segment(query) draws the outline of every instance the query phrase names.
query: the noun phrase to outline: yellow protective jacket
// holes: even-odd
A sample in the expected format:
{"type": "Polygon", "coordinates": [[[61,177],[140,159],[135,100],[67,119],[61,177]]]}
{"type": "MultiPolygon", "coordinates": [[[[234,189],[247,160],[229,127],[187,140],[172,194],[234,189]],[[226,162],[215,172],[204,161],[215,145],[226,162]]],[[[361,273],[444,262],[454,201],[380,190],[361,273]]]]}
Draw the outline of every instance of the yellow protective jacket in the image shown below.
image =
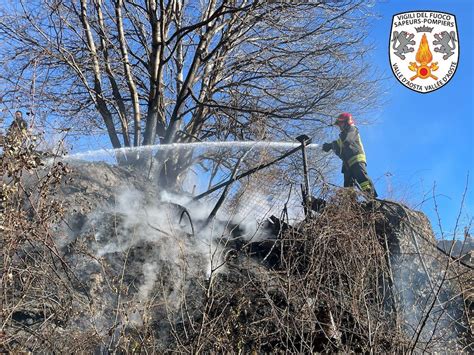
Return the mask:
{"type": "Polygon", "coordinates": [[[366,158],[362,142],[357,127],[353,126],[349,126],[341,132],[338,139],[332,142],[332,150],[340,157],[343,162],[342,172],[349,168],[357,162],[362,162],[366,163],[366,158]]]}

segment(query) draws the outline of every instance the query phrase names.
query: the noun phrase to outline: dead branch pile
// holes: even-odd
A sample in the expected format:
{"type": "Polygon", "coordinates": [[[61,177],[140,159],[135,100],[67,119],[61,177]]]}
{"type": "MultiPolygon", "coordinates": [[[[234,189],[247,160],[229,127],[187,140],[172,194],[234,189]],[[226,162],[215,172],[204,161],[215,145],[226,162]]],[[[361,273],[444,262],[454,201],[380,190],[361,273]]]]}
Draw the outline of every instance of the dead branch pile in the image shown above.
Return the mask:
{"type": "Polygon", "coordinates": [[[213,275],[207,289],[207,301],[198,320],[188,321],[177,339],[179,351],[256,352],[280,351],[286,352],[343,351],[403,351],[408,345],[398,326],[397,319],[389,291],[390,275],[383,241],[378,239],[375,228],[375,223],[379,215],[354,200],[353,196],[342,193],[333,198],[318,218],[306,221],[299,228],[287,231],[278,246],[272,251],[280,254],[280,264],[272,270],[262,267],[247,256],[239,256],[229,262],[227,272],[213,275]]]}

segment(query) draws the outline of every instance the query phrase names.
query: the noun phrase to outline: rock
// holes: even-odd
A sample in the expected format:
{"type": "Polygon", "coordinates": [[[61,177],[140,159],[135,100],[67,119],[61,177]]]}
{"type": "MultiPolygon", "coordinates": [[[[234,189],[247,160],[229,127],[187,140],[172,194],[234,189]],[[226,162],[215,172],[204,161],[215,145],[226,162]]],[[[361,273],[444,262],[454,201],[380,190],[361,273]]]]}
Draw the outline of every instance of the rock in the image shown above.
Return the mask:
{"type": "Polygon", "coordinates": [[[389,250],[393,281],[392,291],[398,315],[405,333],[412,339],[417,339],[422,345],[423,351],[436,352],[448,349],[461,351],[468,340],[469,332],[463,307],[463,300],[456,269],[452,266],[452,260],[437,249],[437,244],[431,227],[431,223],[423,213],[411,210],[400,204],[383,200],[379,208],[384,217],[378,224],[378,235],[385,239],[389,250]],[[431,341],[435,337],[438,339],[439,343],[431,341]]]}

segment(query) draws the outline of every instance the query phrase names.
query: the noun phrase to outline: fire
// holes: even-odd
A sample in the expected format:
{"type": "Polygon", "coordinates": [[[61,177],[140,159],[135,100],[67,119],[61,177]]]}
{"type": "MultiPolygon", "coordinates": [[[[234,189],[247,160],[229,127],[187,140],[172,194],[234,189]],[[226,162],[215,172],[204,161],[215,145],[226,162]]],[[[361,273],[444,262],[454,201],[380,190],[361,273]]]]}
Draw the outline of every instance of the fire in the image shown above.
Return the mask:
{"type": "Polygon", "coordinates": [[[416,56],[416,61],[421,64],[419,65],[415,62],[409,62],[410,66],[408,68],[413,71],[417,74],[410,78],[412,81],[417,78],[425,79],[430,78],[437,80],[439,79],[431,72],[435,71],[439,68],[437,62],[433,63],[429,66],[428,65],[433,59],[432,53],[431,53],[426,35],[427,34],[423,34],[416,56]]]}
{"type": "Polygon", "coordinates": [[[432,61],[433,57],[431,51],[430,51],[427,39],[426,34],[423,34],[420,44],[419,48],[416,55],[416,61],[420,63],[422,64],[420,65],[426,65],[432,61]]]}

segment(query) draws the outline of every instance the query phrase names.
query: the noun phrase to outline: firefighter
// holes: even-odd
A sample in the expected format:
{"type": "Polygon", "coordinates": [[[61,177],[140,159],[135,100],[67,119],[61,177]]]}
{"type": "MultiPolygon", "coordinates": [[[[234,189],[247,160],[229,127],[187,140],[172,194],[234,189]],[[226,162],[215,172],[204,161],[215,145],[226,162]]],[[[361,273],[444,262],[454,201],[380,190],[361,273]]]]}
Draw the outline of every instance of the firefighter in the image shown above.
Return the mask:
{"type": "Polygon", "coordinates": [[[8,131],[14,131],[14,130],[22,132],[28,128],[28,124],[26,122],[23,118],[23,113],[20,111],[16,111],[15,114],[15,118],[8,129],[8,131]]]}
{"type": "Polygon", "coordinates": [[[330,143],[324,143],[322,147],[323,151],[328,152],[332,149],[335,153],[343,161],[342,170],[344,177],[344,187],[352,187],[357,183],[361,190],[372,197],[378,197],[374,186],[368,175],[366,167],[366,157],[359,133],[351,114],[349,113],[341,113],[334,124],[338,126],[341,132],[338,139],[330,143]]]}
{"type": "Polygon", "coordinates": [[[13,121],[9,127],[7,135],[18,136],[22,136],[26,131],[28,127],[27,122],[23,119],[22,112],[20,111],[16,111],[15,113],[15,117],[13,121]]]}

